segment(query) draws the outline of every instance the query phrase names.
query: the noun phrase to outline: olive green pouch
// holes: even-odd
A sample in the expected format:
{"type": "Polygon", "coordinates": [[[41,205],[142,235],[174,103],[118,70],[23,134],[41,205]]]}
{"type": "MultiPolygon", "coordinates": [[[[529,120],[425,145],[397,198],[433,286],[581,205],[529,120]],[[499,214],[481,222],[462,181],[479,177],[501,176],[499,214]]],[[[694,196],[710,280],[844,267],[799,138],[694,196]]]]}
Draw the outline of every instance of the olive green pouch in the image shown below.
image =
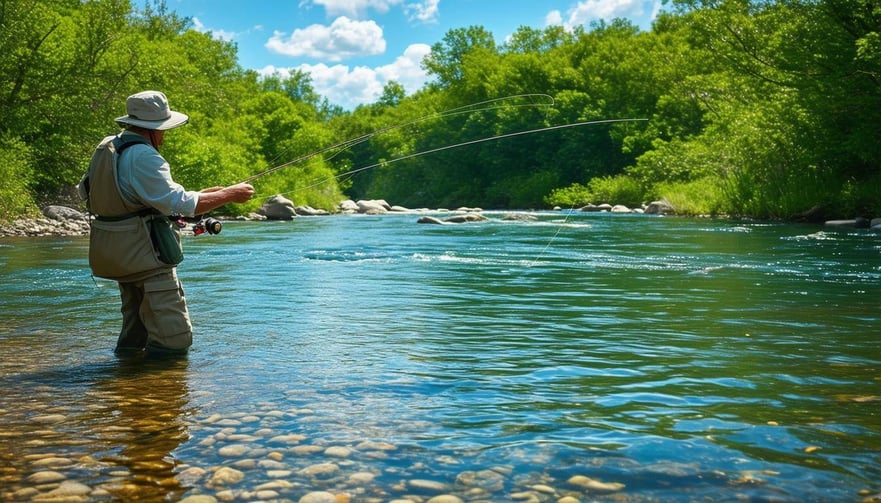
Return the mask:
{"type": "Polygon", "coordinates": [[[151,240],[161,262],[170,265],[176,265],[182,262],[184,258],[180,239],[180,232],[174,228],[171,220],[164,216],[157,215],[150,219],[149,224],[151,240]]]}

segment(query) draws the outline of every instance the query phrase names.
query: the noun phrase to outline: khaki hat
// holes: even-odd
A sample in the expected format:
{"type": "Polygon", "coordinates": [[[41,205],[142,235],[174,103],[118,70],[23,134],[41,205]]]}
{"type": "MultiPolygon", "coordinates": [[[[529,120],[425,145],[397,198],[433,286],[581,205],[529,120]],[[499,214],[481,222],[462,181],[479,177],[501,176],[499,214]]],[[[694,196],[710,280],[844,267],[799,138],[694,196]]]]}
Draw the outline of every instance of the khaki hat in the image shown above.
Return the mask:
{"type": "Polygon", "coordinates": [[[161,91],[144,91],[128,97],[126,101],[126,110],[128,115],[114,119],[120,126],[132,125],[155,130],[168,130],[186,124],[189,119],[188,115],[171,110],[166,97],[161,91]]]}

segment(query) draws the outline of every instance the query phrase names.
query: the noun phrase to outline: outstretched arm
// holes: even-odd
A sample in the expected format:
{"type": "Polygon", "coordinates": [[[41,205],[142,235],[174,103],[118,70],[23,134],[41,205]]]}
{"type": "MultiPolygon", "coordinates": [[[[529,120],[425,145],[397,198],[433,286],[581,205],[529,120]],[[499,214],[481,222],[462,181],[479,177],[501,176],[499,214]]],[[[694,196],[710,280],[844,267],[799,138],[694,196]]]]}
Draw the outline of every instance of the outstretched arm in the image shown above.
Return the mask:
{"type": "Polygon", "coordinates": [[[232,202],[239,203],[243,203],[251,199],[255,192],[252,185],[245,183],[241,183],[226,187],[212,187],[201,191],[195,211],[195,215],[201,215],[219,207],[232,202]]]}

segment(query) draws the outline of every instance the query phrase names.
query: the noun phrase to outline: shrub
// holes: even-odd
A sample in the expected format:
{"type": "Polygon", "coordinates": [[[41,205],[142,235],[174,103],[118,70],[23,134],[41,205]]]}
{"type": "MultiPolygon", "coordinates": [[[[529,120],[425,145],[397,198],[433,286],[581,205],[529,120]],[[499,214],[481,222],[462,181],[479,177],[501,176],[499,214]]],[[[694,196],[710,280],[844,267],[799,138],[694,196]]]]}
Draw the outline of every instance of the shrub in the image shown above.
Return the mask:
{"type": "Polygon", "coordinates": [[[37,209],[30,192],[29,187],[33,174],[33,158],[32,153],[26,145],[18,139],[0,138],[0,221],[11,220],[18,216],[37,213],[37,209]]]}

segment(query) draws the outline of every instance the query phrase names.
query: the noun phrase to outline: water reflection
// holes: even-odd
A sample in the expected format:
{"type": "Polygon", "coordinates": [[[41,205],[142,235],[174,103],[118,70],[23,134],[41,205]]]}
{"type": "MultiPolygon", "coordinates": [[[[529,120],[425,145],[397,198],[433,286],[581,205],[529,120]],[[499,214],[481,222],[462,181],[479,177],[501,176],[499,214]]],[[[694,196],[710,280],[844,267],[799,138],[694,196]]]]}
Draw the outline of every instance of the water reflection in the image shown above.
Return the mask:
{"type": "Polygon", "coordinates": [[[0,446],[0,458],[5,466],[0,483],[6,488],[1,496],[5,500],[32,499],[38,487],[42,497],[86,496],[119,499],[123,501],[166,501],[179,499],[185,490],[175,476],[178,463],[174,451],[190,437],[184,418],[188,410],[187,360],[115,360],[62,367],[40,369],[19,361],[14,372],[9,372],[10,360],[6,357],[0,386],[4,391],[0,403],[0,417],[5,425],[0,446]],[[62,484],[68,480],[78,481],[76,486],[62,484]]]}

